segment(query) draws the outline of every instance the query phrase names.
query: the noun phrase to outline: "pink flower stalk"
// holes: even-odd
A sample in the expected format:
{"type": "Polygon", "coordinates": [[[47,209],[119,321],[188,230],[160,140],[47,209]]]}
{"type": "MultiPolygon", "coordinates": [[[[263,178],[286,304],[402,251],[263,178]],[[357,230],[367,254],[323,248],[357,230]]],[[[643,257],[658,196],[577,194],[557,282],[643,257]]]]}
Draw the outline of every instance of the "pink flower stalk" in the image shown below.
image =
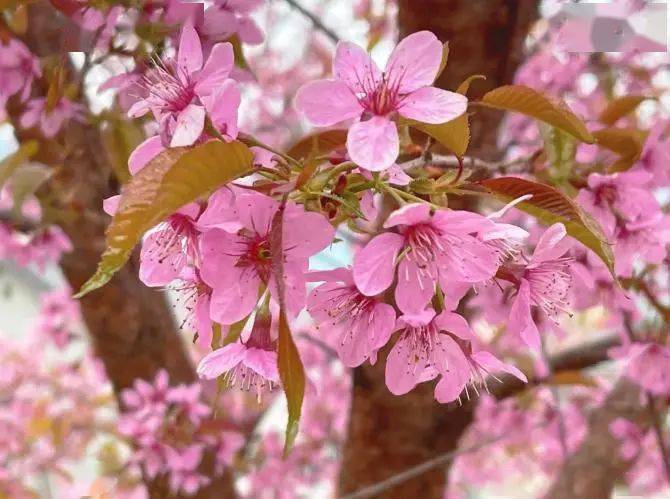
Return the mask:
{"type": "Polygon", "coordinates": [[[20,93],[20,97],[21,101],[26,101],[29,97],[34,79],[41,77],[41,68],[38,60],[23,43],[11,37],[7,43],[0,42],[0,74],[2,74],[2,79],[0,79],[0,108],[4,107],[4,105],[9,97],[20,93]]]}
{"type": "Polygon", "coordinates": [[[360,166],[371,171],[381,171],[391,166],[399,154],[399,138],[396,125],[392,120],[397,114],[405,118],[427,123],[438,124],[452,120],[465,112],[468,99],[463,95],[432,87],[441,65],[443,46],[433,33],[422,31],[408,36],[400,42],[391,55],[383,72],[362,48],[349,42],[338,43],[333,61],[333,71],[334,79],[320,80],[308,83],[300,88],[296,96],[296,107],[315,126],[329,126],[355,117],[359,121],[350,127],[347,138],[347,149],[352,160],[360,166]]]}
{"type": "Polygon", "coordinates": [[[326,282],[313,290],[308,297],[307,309],[316,323],[316,329],[326,328],[325,334],[338,336],[337,351],[344,364],[348,367],[357,367],[369,359],[372,364],[376,363],[377,351],[387,343],[394,329],[396,317],[393,307],[375,298],[366,296],[359,291],[354,282],[351,270],[346,268],[341,268],[330,271],[310,273],[310,280],[322,280],[326,282]]]}
{"type": "Polygon", "coordinates": [[[497,272],[497,255],[475,234],[490,229],[494,222],[476,213],[451,210],[438,210],[434,214],[426,204],[416,203],[406,205],[392,213],[384,224],[385,228],[398,227],[398,233],[386,232],[375,237],[355,255],[353,270],[354,281],[364,295],[373,296],[384,291],[392,284],[397,263],[398,270],[395,297],[398,306],[404,313],[417,313],[423,310],[435,293],[435,286],[438,282],[445,291],[453,281],[472,283],[488,280],[497,272]]]}
{"type": "Polygon", "coordinates": [[[160,135],[163,145],[172,147],[193,145],[204,132],[206,115],[210,114],[211,121],[216,124],[222,134],[232,139],[237,136],[237,109],[241,98],[235,82],[229,78],[234,59],[232,45],[228,43],[219,43],[213,46],[208,59],[203,65],[203,55],[199,37],[192,25],[188,24],[182,30],[176,60],[157,61],[154,67],[144,77],[143,83],[147,96],[134,104],[127,113],[131,117],[139,117],[151,110],[160,126],[160,135]]]}
{"type": "MultiPolygon", "coordinates": [[[[220,229],[207,230],[201,238],[202,263],[201,276],[212,289],[210,312],[212,319],[222,324],[233,324],[250,314],[257,303],[260,289],[269,288],[270,294],[278,303],[278,291],[273,268],[273,258],[270,246],[270,233],[272,220],[281,203],[269,197],[253,192],[244,192],[235,197],[235,205],[239,216],[241,228],[232,234],[220,229]]],[[[283,266],[287,313],[294,318],[304,306],[306,294],[304,273],[308,270],[309,257],[321,251],[330,244],[334,236],[334,229],[322,215],[312,212],[305,212],[302,207],[289,202],[285,208],[282,240],[283,266]]]]}
{"type": "Polygon", "coordinates": [[[548,228],[540,239],[531,258],[527,264],[508,264],[497,273],[499,277],[510,281],[517,287],[517,294],[511,307],[507,328],[510,333],[519,335],[528,346],[539,351],[541,350],[541,341],[538,329],[532,315],[531,306],[535,306],[556,323],[559,312],[567,310],[568,304],[567,300],[572,278],[570,271],[571,257],[565,255],[572,242],[565,238],[567,234],[563,224],[557,223],[548,228]]]}
{"type": "Polygon", "coordinates": [[[22,115],[20,119],[20,125],[24,128],[30,128],[38,125],[45,137],[54,138],[61,129],[68,121],[73,120],[84,121],[84,108],[81,104],[73,102],[65,97],[61,97],[50,110],[48,107],[46,98],[35,98],[29,101],[26,106],[26,110],[22,115]]]}
{"type": "Polygon", "coordinates": [[[268,318],[261,318],[257,317],[248,338],[229,344],[206,355],[200,362],[197,368],[198,375],[204,379],[214,379],[222,375],[225,383],[232,387],[237,386],[241,389],[249,391],[253,389],[256,393],[259,402],[263,393],[271,391],[280,382],[277,364],[276,342],[272,337],[268,318]]]}

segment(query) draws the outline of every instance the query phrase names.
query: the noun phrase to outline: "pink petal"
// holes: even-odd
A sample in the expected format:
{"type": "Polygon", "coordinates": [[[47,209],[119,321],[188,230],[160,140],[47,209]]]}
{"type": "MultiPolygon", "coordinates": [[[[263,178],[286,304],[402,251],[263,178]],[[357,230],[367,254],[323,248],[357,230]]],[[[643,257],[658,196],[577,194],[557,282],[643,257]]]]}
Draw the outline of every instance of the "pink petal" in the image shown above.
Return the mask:
{"type": "Polygon", "coordinates": [[[186,73],[180,78],[189,75],[202,68],[202,49],[199,37],[194,27],[190,24],[186,24],[183,28],[181,33],[177,58],[179,68],[186,73]]]}
{"type": "Polygon", "coordinates": [[[429,222],[431,219],[430,208],[427,204],[421,203],[411,203],[405,205],[391,213],[384,224],[384,228],[389,228],[401,225],[411,226],[429,222]]]}
{"type": "Polygon", "coordinates": [[[402,40],[393,51],[386,65],[385,71],[390,82],[399,81],[398,89],[399,93],[410,93],[422,87],[432,85],[437,75],[442,58],[443,45],[434,34],[428,31],[421,31],[410,35],[402,40]]]}
{"type": "Polygon", "coordinates": [[[472,357],[475,362],[486,369],[487,371],[492,373],[497,372],[506,372],[516,377],[522,381],[527,383],[527,378],[519,369],[514,366],[501,361],[491,353],[486,351],[480,351],[473,354],[472,357]]]}
{"type": "Polygon", "coordinates": [[[212,94],[229,76],[233,66],[234,60],[234,55],[232,45],[228,42],[224,43],[218,43],[213,46],[209,56],[202,70],[197,74],[197,81],[194,89],[197,95],[201,97],[212,94]]]}
{"type": "Polygon", "coordinates": [[[267,379],[275,382],[279,382],[279,377],[277,365],[277,352],[254,348],[251,348],[247,350],[244,361],[244,364],[260,375],[267,379]]]}
{"type": "Polygon", "coordinates": [[[233,324],[244,318],[250,314],[254,308],[258,300],[258,291],[260,283],[260,279],[249,269],[238,271],[236,266],[230,269],[229,277],[226,281],[218,283],[219,285],[213,288],[210,304],[210,315],[213,320],[221,324],[228,325],[233,324]]]}
{"type": "Polygon", "coordinates": [[[103,211],[109,215],[114,216],[118,209],[121,198],[121,195],[116,195],[107,198],[103,200],[103,211]]]}
{"type": "Polygon", "coordinates": [[[141,281],[148,286],[154,287],[167,285],[179,276],[181,269],[186,265],[187,260],[186,256],[177,243],[166,248],[165,241],[172,237],[172,229],[158,230],[149,234],[143,242],[140,257],[140,263],[139,276],[141,281]]]}
{"type": "Polygon", "coordinates": [[[298,90],[295,100],[295,107],[300,112],[315,126],[331,126],[342,121],[360,116],[364,110],[358,100],[346,84],[338,80],[317,80],[304,85],[298,90]]]}
{"type": "Polygon", "coordinates": [[[206,112],[203,106],[191,104],[181,111],[177,117],[175,129],[170,143],[170,147],[188,146],[194,144],[203,132],[204,127],[206,112]]]}
{"type": "Polygon", "coordinates": [[[390,167],[398,157],[399,151],[399,138],[395,123],[384,117],[374,115],[371,119],[354,124],[348,131],[347,140],[347,150],[352,160],[361,167],[371,171],[381,171],[390,167]]]}
{"type": "Polygon", "coordinates": [[[395,299],[397,305],[403,313],[421,312],[426,307],[433,297],[435,290],[435,280],[431,278],[416,265],[416,263],[405,258],[400,262],[398,267],[397,282],[395,290],[395,299]]]}
{"type": "Polygon", "coordinates": [[[475,334],[471,329],[465,318],[458,314],[445,311],[436,317],[435,322],[441,331],[449,332],[463,340],[472,341],[475,339],[475,334]]]}
{"type": "Polygon", "coordinates": [[[205,347],[209,347],[212,341],[213,331],[212,327],[213,323],[210,316],[210,299],[209,295],[205,294],[197,297],[194,311],[193,312],[195,319],[195,325],[198,336],[197,340],[198,344],[205,347]]]}
{"type": "Polygon", "coordinates": [[[354,280],[359,290],[365,295],[373,296],[387,289],[393,281],[395,262],[397,255],[404,243],[404,239],[401,235],[393,233],[383,233],[374,238],[362,249],[355,255],[353,269],[354,280]]]}
{"type": "Polygon", "coordinates": [[[231,343],[206,355],[200,362],[197,367],[197,373],[200,378],[207,379],[213,379],[230,370],[240,363],[244,357],[247,349],[242,343],[231,343]]]}
{"type": "Polygon", "coordinates": [[[567,234],[565,227],[562,223],[556,223],[549,227],[542,235],[536,246],[535,250],[531,259],[531,264],[537,264],[547,260],[551,260],[561,256],[567,251],[567,249],[564,244],[560,244],[567,234]]]}
{"type": "Polygon", "coordinates": [[[233,140],[237,138],[238,130],[238,111],[241,101],[241,95],[235,80],[229,79],[223,82],[212,94],[203,98],[203,102],[212,122],[219,132],[233,140]]]}
{"type": "Polygon", "coordinates": [[[407,338],[401,337],[392,348],[387,358],[385,370],[385,378],[388,389],[395,395],[402,395],[409,392],[416,385],[426,366],[425,360],[415,355],[414,351],[410,342],[407,338]]]}
{"type": "Polygon", "coordinates": [[[423,87],[409,94],[404,97],[398,111],[404,117],[426,123],[439,124],[450,121],[463,114],[467,108],[467,98],[460,94],[443,90],[433,87],[423,87]]]}
{"type": "Polygon", "coordinates": [[[514,301],[511,308],[507,327],[509,334],[518,334],[525,343],[531,348],[537,351],[541,351],[541,341],[538,329],[533,320],[531,313],[530,288],[529,284],[525,279],[521,279],[521,284],[517,296],[514,301]]]}
{"type": "Polygon", "coordinates": [[[284,220],[282,242],[286,256],[290,258],[303,257],[309,257],[323,250],[329,246],[334,238],[335,232],[334,228],[323,215],[315,212],[295,212],[293,213],[287,213],[284,220]]]}
{"type": "Polygon", "coordinates": [[[242,226],[238,216],[237,207],[235,203],[235,196],[229,187],[223,187],[210,196],[206,208],[198,218],[197,223],[198,229],[202,231],[218,228],[230,233],[236,233],[242,226]]]}
{"type": "Polygon", "coordinates": [[[258,234],[265,235],[269,233],[273,216],[280,204],[271,197],[255,192],[246,191],[236,197],[236,202],[240,220],[245,227],[252,230],[258,234]]]}
{"type": "Polygon", "coordinates": [[[371,59],[370,55],[359,46],[350,42],[338,42],[333,61],[333,75],[338,79],[342,81],[352,90],[356,93],[368,93],[372,90],[376,89],[382,79],[382,74],[375,62],[371,59]]]}
{"type": "Polygon", "coordinates": [[[147,113],[150,109],[148,102],[144,99],[140,99],[131,106],[127,113],[128,117],[133,118],[137,118],[142,116],[147,113]]]}
{"type": "Polygon", "coordinates": [[[137,174],[143,167],[165,149],[162,143],[160,136],[156,135],[148,138],[138,145],[129,156],[128,160],[129,172],[133,175],[137,174]]]}

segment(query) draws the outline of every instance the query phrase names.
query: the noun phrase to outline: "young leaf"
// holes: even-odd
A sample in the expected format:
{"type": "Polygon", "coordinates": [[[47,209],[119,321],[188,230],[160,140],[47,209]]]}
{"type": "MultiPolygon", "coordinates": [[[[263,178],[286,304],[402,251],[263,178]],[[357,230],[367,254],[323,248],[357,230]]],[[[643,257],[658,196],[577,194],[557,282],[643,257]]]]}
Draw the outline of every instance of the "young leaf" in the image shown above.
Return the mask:
{"type": "Polygon", "coordinates": [[[296,159],[303,159],[308,157],[311,152],[317,155],[325,155],[336,149],[346,145],[347,134],[347,130],[341,129],[333,129],[316,133],[306,136],[288,148],[286,154],[296,159]]]}
{"type": "Polygon", "coordinates": [[[221,186],[252,170],[252,154],[246,146],[237,141],[229,143],[218,141],[210,141],[193,148],[175,148],[164,151],[151,161],[122,188],[119,208],[107,230],[106,247],[95,274],[84,284],[76,296],[80,297],[106,284],[128,259],[132,250],[145,232],[184,205],[211,193],[221,186]]]}
{"type": "Polygon", "coordinates": [[[619,155],[619,158],[607,169],[611,172],[619,172],[627,170],[640,158],[646,137],[645,133],[635,129],[615,128],[605,128],[592,132],[597,144],[619,155]]]}
{"type": "Polygon", "coordinates": [[[448,61],[449,51],[449,43],[448,41],[443,44],[443,47],[442,56],[439,68],[434,81],[436,81],[440,76],[444,70],[446,66],[448,61]]]}
{"type": "Polygon", "coordinates": [[[122,184],[131,178],[128,168],[128,158],[137,145],[141,143],[144,138],[144,134],[141,126],[138,122],[134,121],[119,119],[112,119],[101,131],[101,139],[107,156],[116,176],[122,184]]]}
{"type": "Polygon", "coordinates": [[[13,175],[17,168],[28,162],[28,160],[38,152],[39,148],[39,143],[34,140],[29,140],[24,142],[19,146],[18,150],[4,159],[0,163],[0,188],[4,185],[7,180],[13,175]]]}
{"type": "Polygon", "coordinates": [[[508,202],[530,193],[533,197],[515,206],[548,225],[559,222],[564,224],[569,235],[576,239],[594,252],[603,261],[614,277],[614,258],[611,245],[607,240],[599,224],[589,215],[582,210],[576,203],[559,191],[547,185],[515,177],[502,177],[479,181],[478,184],[503,201],[508,202]]]}
{"type": "Polygon", "coordinates": [[[567,179],[574,164],[576,149],[576,142],[574,138],[565,132],[557,128],[541,123],[540,128],[541,135],[543,139],[545,152],[552,168],[552,172],[556,178],[567,179]]]}
{"type": "Polygon", "coordinates": [[[273,217],[271,225],[270,239],[270,249],[272,257],[272,270],[277,287],[280,310],[279,317],[278,362],[278,370],[287,401],[288,418],[285,436],[284,455],[288,453],[294,442],[298,432],[300,418],[305,389],[305,373],[299,353],[292,336],[286,315],[285,298],[284,263],[283,246],[283,219],[286,203],[285,196],[281,205],[273,217]]]}
{"type": "Polygon", "coordinates": [[[509,85],[494,89],[483,96],[481,103],[487,106],[499,109],[518,112],[548,124],[564,131],[583,142],[593,143],[594,139],[585,126],[581,119],[569,110],[565,104],[555,104],[542,94],[528,87],[520,85],[509,85]]]}
{"type": "Polygon", "coordinates": [[[618,120],[635,110],[639,104],[650,97],[635,95],[628,95],[612,100],[602,112],[599,117],[599,121],[605,125],[610,126],[614,125],[618,120]]]}

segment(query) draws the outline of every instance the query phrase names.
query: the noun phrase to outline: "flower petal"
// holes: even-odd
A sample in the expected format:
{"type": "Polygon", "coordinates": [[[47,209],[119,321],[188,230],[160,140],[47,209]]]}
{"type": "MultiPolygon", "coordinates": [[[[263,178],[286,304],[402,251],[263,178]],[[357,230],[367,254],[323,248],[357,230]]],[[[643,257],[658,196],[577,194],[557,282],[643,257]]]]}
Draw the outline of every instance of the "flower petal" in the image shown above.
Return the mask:
{"type": "Polygon", "coordinates": [[[212,94],[229,76],[233,66],[234,60],[233,47],[229,42],[218,43],[213,46],[209,56],[203,68],[197,75],[197,81],[194,88],[197,95],[201,97],[212,94]]]}
{"type": "Polygon", "coordinates": [[[162,144],[160,136],[156,135],[145,140],[136,147],[130,155],[128,159],[128,165],[130,174],[135,175],[150,161],[166,148],[162,144]]]}
{"type": "Polygon", "coordinates": [[[246,353],[244,361],[244,364],[266,379],[275,382],[279,382],[279,376],[277,364],[278,359],[276,351],[272,351],[255,348],[249,348],[246,353]]]}
{"type": "Polygon", "coordinates": [[[210,353],[201,360],[197,367],[197,373],[200,378],[207,379],[213,379],[228,371],[241,362],[247,349],[243,344],[235,342],[225,346],[210,353]]]}
{"type": "Polygon", "coordinates": [[[386,65],[385,72],[392,85],[397,85],[399,93],[410,93],[422,87],[432,85],[436,77],[442,60],[443,46],[434,34],[428,31],[422,31],[412,34],[401,40],[392,53],[386,65]]]}
{"type": "Polygon", "coordinates": [[[424,87],[412,92],[404,97],[398,111],[404,117],[426,123],[435,124],[440,124],[450,121],[463,114],[467,108],[467,98],[459,93],[451,92],[433,87],[424,87]]]}
{"type": "Polygon", "coordinates": [[[355,255],[353,269],[354,280],[359,290],[367,296],[373,296],[387,289],[393,281],[396,256],[405,242],[403,236],[393,233],[384,233],[375,237],[362,249],[355,255]]]}
{"type": "Polygon", "coordinates": [[[431,300],[435,291],[435,278],[432,278],[419,268],[415,262],[405,258],[400,263],[398,267],[398,278],[395,290],[395,297],[396,303],[402,312],[407,314],[421,312],[431,300]]]}
{"type": "Polygon", "coordinates": [[[538,329],[533,320],[531,314],[530,287],[529,283],[525,279],[521,279],[521,283],[517,295],[511,307],[507,329],[512,334],[518,334],[525,343],[531,348],[537,351],[541,351],[541,341],[538,329]]]}
{"type": "Polygon", "coordinates": [[[371,59],[370,55],[359,46],[352,42],[338,42],[333,60],[333,75],[338,79],[342,81],[355,93],[369,93],[376,88],[382,79],[382,74],[375,62],[371,59]]]}
{"type": "Polygon", "coordinates": [[[409,392],[418,382],[426,366],[426,362],[424,358],[415,355],[410,342],[407,338],[401,337],[392,348],[387,358],[385,370],[385,378],[388,389],[395,395],[402,395],[409,392]]]}
{"type": "Polygon", "coordinates": [[[352,160],[361,167],[371,171],[382,171],[392,166],[399,153],[399,137],[395,123],[383,116],[374,116],[366,121],[356,123],[349,129],[347,137],[347,150],[352,160]]]}
{"type": "Polygon", "coordinates": [[[306,212],[294,211],[292,212],[287,212],[284,219],[282,243],[286,256],[290,258],[303,257],[309,257],[323,250],[330,245],[333,240],[336,231],[324,216],[315,212],[306,212]]]}
{"type": "Polygon", "coordinates": [[[197,33],[193,26],[189,23],[184,26],[181,33],[177,58],[178,66],[185,74],[179,76],[183,79],[185,75],[189,75],[202,68],[203,63],[201,42],[197,33]]]}
{"type": "Polygon", "coordinates": [[[484,368],[489,372],[506,372],[516,377],[524,382],[528,381],[526,376],[517,368],[500,360],[491,353],[483,350],[473,354],[472,358],[476,363],[484,368]]]}
{"type": "Polygon", "coordinates": [[[298,90],[295,100],[295,107],[300,112],[315,126],[330,126],[345,120],[362,115],[363,109],[358,100],[346,84],[338,80],[329,80],[325,79],[307,83],[298,90]]]}
{"type": "Polygon", "coordinates": [[[203,132],[206,113],[204,107],[195,104],[191,104],[181,111],[177,117],[175,129],[170,143],[170,147],[188,146],[194,144],[203,132]]]}
{"type": "Polygon", "coordinates": [[[384,228],[389,228],[401,225],[411,226],[431,221],[430,208],[426,203],[411,203],[405,205],[391,213],[384,224],[384,228]]]}

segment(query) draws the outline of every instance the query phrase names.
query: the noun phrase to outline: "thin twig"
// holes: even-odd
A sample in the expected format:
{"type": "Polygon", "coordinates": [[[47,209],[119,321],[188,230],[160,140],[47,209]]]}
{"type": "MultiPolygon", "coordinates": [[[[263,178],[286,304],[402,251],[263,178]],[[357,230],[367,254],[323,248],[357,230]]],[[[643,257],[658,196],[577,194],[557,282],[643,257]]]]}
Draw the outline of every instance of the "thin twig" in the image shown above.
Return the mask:
{"type": "MultiPolygon", "coordinates": [[[[464,449],[451,451],[438,456],[386,479],[369,486],[361,488],[357,491],[342,497],[342,499],[364,499],[373,497],[398,485],[424,473],[434,468],[444,466],[458,456],[478,451],[488,446],[509,438],[509,435],[501,435],[464,449]]],[[[530,430],[537,429],[547,425],[543,423],[527,429],[530,430]]]]}
{"type": "Polygon", "coordinates": [[[312,22],[314,26],[325,34],[333,43],[337,43],[340,41],[340,37],[333,31],[322,23],[313,13],[309,11],[299,4],[294,0],[285,0],[287,4],[288,4],[312,22]]]}

